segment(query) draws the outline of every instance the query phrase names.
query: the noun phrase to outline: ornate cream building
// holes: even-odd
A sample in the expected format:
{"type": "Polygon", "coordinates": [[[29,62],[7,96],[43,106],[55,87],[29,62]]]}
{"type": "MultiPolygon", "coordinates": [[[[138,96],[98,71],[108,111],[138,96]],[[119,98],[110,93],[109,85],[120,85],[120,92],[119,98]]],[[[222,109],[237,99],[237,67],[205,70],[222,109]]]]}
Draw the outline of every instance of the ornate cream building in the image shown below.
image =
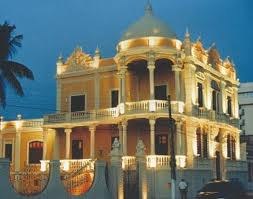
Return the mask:
{"type": "MultiPolygon", "coordinates": [[[[120,144],[120,154],[122,155],[123,167],[136,163],[136,145],[141,142],[146,146],[144,151],[137,147],[137,151],[145,154],[147,176],[153,168],[156,173],[156,178],[147,177],[146,189],[141,198],[145,198],[145,192],[157,198],[164,198],[171,190],[165,186],[170,181],[169,168],[170,151],[169,142],[168,115],[168,105],[167,96],[171,95],[172,117],[176,120],[175,147],[179,179],[183,177],[189,182],[191,198],[199,188],[212,179],[222,179],[239,178],[243,180],[245,176],[245,166],[244,157],[240,156],[240,131],[238,127],[238,82],[233,62],[228,58],[222,59],[215,45],[205,49],[200,38],[193,42],[187,30],[184,37],[181,41],[169,26],[154,16],[152,8],[149,3],[145,9],[145,14],[125,31],[116,47],[117,52],[113,58],[102,58],[97,48],[94,56],[87,54],[78,46],[67,59],[59,57],[57,64],[56,80],[57,84],[57,113],[44,116],[43,123],[40,127],[40,133],[37,138],[43,143],[41,155],[41,159],[76,159],[97,158],[109,161],[113,142],[117,137],[120,144]],[[151,181],[155,181],[153,189],[151,181]]],[[[6,144],[9,137],[8,122],[1,122],[2,156],[6,155],[6,150],[10,150],[6,144]]],[[[15,144],[15,155],[20,151],[20,144],[17,140],[18,136],[11,138],[15,144]]],[[[22,153],[29,151],[28,147],[22,147],[22,153]]],[[[15,157],[15,164],[22,165],[15,157]]],[[[21,157],[21,162],[29,160],[29,154],[24,161],[21,157]]],[[[30,138],[22,144],[27,145],[30,138]]],[[[25,136],[22,131],[20,136],[25,136]]],[[[18,170],[21,166],[15,166],[18,170]]]]}

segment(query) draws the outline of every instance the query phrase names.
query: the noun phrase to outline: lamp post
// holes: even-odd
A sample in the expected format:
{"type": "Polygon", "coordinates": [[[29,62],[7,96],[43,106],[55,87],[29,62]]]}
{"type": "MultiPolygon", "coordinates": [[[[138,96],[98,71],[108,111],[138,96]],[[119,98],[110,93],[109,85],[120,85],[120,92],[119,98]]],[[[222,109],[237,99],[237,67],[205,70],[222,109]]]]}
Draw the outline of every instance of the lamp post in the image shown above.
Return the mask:
{"type": "Polygon", "coordinates": [[[172,117],[171,110],[171,104],[170,95],[168,95],[168,104],[169,122],[169,127],[170,145],[170,158],[171,176],[171,199],[176,199],[176,166],[175,149],[174,144],[175,126],[175,121],[172,117]]]}

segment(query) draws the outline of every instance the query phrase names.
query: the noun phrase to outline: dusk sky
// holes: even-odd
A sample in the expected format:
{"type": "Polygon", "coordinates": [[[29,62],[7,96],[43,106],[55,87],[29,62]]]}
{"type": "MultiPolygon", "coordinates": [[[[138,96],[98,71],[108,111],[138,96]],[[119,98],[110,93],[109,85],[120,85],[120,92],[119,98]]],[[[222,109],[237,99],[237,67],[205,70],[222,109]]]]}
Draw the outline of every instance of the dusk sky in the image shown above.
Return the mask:
{"type": "MultiPolygon", "coordinates": [[[[15,25],[17,34],[23,34],[24,38],[22,48],[18,49],[18,53],[13,59],[24,64],[30,68],[34,73],[35,77],[35,81],[21,81],[23,85],[25,93],[25,97],[21,98],[14,95],[11,89],[7,88],[7,105],[5,109],[0,108],[0,115],[3,115],[5,119],[15,119],[17,114],[22,114],[25,119],[34,118],[39,118],[46,114],[55,112],[56,107],[55,103],[56,93],[55,82],[56,60],[60,53],[65,58],[70,55],[76,46],[82,46],[83,50],[88,53],[93,55],[97,45],[101,50],[102,57],[114,56],[115,52],[115,47],[122,34],[130,24],[134,22],[143,15],[145,5],[148,0],[45,0],[41,1],[31,0],[0,0],[0,23],[8,22],[15,25]]],[[[189,30],[192,40],[196,40],[200,34],[204,45],[207,49],[214,41],[222,57],[230,56],[235,63],[238,76],[241,82],[253,81],[252,65],[253,39],[253,0],[152,0],[154,14],[169,25],[177,34],[178,38],[182,40],[187,26],[189,30]]]]}

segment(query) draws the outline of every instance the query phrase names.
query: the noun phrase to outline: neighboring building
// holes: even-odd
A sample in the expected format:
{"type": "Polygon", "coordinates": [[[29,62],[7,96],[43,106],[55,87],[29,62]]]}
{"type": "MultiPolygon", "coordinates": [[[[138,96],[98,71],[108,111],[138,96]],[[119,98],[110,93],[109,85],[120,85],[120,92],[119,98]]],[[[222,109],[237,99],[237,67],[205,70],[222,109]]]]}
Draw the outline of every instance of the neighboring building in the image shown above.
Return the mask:
{"type": "MultiPolygon", "coordinates": [[[[170,177],[169,160],[170,150],[170,135],[168,127],[168,106],[167,95],[171,96],[172,115],[176,122],[176,131],[175,148],[178,170],[178,178],[184,177],[189,184],[189,196],[192,197],[204,184],[212,179],[223,179],[238,178],[242,181],[246,182],[245,162],[240,156],[240,137],[238,107],[238,82],[234,65],[229,58],[222,60],[216,47],[212,45],[207,51],[200,40],[192,41],[187,30],[182,42],[175,34],[172,29],[153,15],[152,7],[149,3],[145,10],[145,15],[127,29],[116,46],[117,52],[113,58],[102,58],[97,48],[94,56],[90,56],[79,47],[65,60],[61,56],[57,62],[57,113],[44,116],[44,122],[39,134],[33,138],[23,132],[12,130],[12,138],[8,138],[9,127],[8,122],[4,122],[1,133],[5,151],[4,156],[10,154],[7,140],[13,140],[12,151],[28,155],[18,159],[17,153],[13,155],[14,169],[19,170],[24,162],[31,163],[30,147],[27,143],[32,140],[43,141],[43,159],[70,159],[99,158],[109,161],[113,142],[118,137],[121,146],[120,150],[123,156],[123,169],[127,168],[128,164],[134,164],[136,157],[136,146],[138,142],[137,152],[140,153],[140,140],[142,140],[146,148],[145,153],[147,183],[144,187],[145,180],[141,181],[139,191],[155,198],[163,198],[168,196],[170,189],[166,188],[170,177]]],[[[125,192],[130,192],[126,185],[125,192]]]]}
{"type": "Polygon", "coordinates": [[[248,170],[248,179],[252,184],[253,178],[253,124],[252,120],[253,116],[253,82],[248,82],[250,83],[241,83],[239,89],[238,96],[239,94],[239,108],[240,122],[241,136],[241,140],[246,142],[247,144],[246,148],[247,150],[248,170]]]}

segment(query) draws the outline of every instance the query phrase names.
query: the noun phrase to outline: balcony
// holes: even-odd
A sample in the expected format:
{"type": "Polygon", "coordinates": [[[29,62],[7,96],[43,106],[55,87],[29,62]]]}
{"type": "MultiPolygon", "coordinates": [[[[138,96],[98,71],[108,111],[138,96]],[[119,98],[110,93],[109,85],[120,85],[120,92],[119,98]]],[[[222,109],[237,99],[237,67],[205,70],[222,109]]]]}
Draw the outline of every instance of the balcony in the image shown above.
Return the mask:
{"type": "MultiPolygon", "coordinates": [[[[62,113],[47,115],[44,118],[44,124],[66,123],[73,122],[88,122],[106,120],[111,120],[116,118],[124,114],[124,115],[128,115],[145,114],[150,112],[155,113],[163,113],[167,114],[168,110],[168,102],[164,100],[145,100],[143,101],[131,102],[127,102],[124,104],[120,104],[116,107],[114,108],[100,109],[98,110],[74,112],[62,113]]],[[[172,108],[172,113],[176,114],[180,114],[184,112],[184,103],[179,101],[173,101],[171,102],[172,108]]]]}
{"type": "Polygon", "coordinates": [[[212,110],[207,110],[207,109],[202,107],[194,106],[192,112],[193,116],[200,118],[206,119],[219,122],[228,124],[238,128],[239,126],[239,120],[237,118],[233,118],[231,117],[227,114],[222,113],[218,113],[212,110]]]}

